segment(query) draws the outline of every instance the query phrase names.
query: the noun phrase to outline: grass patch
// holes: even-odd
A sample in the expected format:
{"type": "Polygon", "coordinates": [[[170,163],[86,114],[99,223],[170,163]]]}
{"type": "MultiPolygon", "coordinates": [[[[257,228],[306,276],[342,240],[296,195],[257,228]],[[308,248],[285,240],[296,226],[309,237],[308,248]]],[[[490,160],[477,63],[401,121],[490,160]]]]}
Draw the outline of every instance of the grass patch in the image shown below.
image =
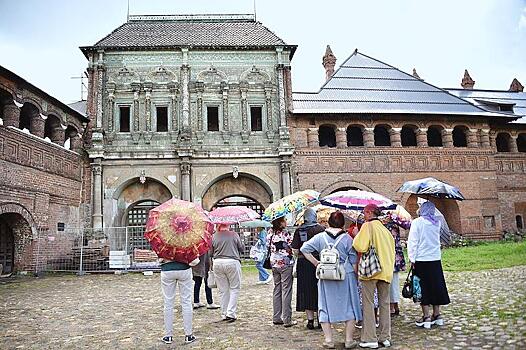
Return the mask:
{"type": "Polygon", "coordinates": [[[520,265],[526,265],[526,241],[520,242],[489,242],[474,246],[466,247],[444,249],[442,252],[442,265],[444,270],[456,272],[461,271],[477,271],[510,267],[520,265]]]}

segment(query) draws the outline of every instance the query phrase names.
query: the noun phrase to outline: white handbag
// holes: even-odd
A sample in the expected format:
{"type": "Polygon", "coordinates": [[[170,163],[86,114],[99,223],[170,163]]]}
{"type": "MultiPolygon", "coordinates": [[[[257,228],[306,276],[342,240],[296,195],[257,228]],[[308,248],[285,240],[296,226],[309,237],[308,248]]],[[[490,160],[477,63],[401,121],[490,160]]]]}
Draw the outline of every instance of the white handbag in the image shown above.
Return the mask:
{"type": "Polygon", "coordinates": [[[213,270],[211,270],[208,275],[207,282],[209,288],[217,288],[216,278],[215,274],[213,270]]]}

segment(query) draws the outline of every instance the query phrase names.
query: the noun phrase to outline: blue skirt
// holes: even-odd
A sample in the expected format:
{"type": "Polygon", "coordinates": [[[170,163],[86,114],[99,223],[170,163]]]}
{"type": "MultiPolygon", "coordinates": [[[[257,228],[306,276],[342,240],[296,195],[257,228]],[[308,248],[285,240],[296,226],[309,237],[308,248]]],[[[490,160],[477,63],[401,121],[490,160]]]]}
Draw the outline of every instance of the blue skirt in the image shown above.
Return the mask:
{"type": "Polygon", "coordinates": [[[350,320],[362,320],[362,312],[360,304],[357,281],[354,271],[347,271],[344,281],[319,280],[318,285],[318,312],[319,322],[333,323],[344,322],[350,320]]]}

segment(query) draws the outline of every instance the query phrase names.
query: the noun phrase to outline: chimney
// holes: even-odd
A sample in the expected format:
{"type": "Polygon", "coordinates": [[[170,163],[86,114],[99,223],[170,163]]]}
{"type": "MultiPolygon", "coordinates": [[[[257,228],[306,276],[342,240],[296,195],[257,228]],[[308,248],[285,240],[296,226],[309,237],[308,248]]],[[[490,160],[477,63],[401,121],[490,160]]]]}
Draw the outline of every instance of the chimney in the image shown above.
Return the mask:
{"type": "Polygon", "coordinates": [[[330,80],[329,79],[333,74],[336,61],[336,58],[333,53],[329,45],[327,45],[326,51],[322,61],[323,67],[325,68],[326,74],[326,80],[330,80]]]}
{"type": "Polygon", "coordinates": [[[524,87],[523,86],[516,78],[514,78],[510,86],[509,91],[512,92],[523,92],[524,87]]]}
{"type": "Polygon", "coordinates": [[[466,69],[464,73],[464,76],[461,82],[461,86],[465,89],[473,89],[475,82],[471,77],[466,69]]]}
{"type": "Polygon", "coordinates": [[[416,68],[413,68],[412,76],[417,79],[422,80],[418,74],[416,70],[416,68]]]}

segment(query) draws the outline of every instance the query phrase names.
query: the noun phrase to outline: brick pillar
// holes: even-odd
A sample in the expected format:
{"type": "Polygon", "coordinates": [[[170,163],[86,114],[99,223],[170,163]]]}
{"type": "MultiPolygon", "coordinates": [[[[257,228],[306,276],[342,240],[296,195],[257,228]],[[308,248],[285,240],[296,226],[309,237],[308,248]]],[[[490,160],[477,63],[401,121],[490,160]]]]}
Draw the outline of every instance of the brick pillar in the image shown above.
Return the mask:
{"type": "Polygon", "coordinates": [[[45,130],[45,120],[41,117],[39,111],[34,111],[36,112],[33,112],[30,118],[30,133],[41,138],[44,138],[45,130]]]}
{"type": "Polygon", "coordinates": [[[295,147],[302,148],[308,147],[308,129],[302,128],[295,128],[295,147]]]}
{"type": "Polygon", "coordinates": [[[490,148],[490,135],[489,137],[490,130],[488,129],[482,129],[480,131],[481,147],[484,148],[490,148]]]}
{"type": "Polygon", "coordinates": [[[443,129],[442,132],[442,141],[443,147],[450,148],[454,147],[453,146],[453,137],[452,135],[453,129],[443,129]]]}
{"type": "Polygon", "coordinates": [[[518,152],[517,137],[518,136],[510,136],[509,141],[509,146],[510,152],[516,153],[518,152]]]}
{"type": "Polygon", "coordinates": [[[316,128],[309,128],[307,132],[307,143],[309,148],[314,148],[319,147],[318,129],[316,128]]]}
{"type": "Polygon", "coordinates": [[[347,146],[347,139],[346,128],[337,128],[336,131],[336,142],[337,148],[346,148],[347,146]]]}
{"type": "Polygon", "coordinates": [[[416,131],[417,146],[420,147],[426,147],[428,146],[427,137],[427,128],[421,128],[416,131]]]}
{"type": "Polygon", "coordinates": [[[476,129],[474,130],[469,129],[467,133],[467,147],[472,148],[478,148],[479,146],[477,131],[476,129]]]}
{"type": "Polygon", "coordinates": [[[374,128],[365,128],[363,132],[363,136],[364,146],[367,147],[374,147],[374,128]]]}
{"type": "Polygon", "coordinates": [[[17,127],[18,129],[19,125],[20,115],[20,108],[15,105],[14,103],[9,103],[11,104],[6,104],[3,108],[3,123],[5,127],[10,126],[17,127]]]}
{"type": "Polygon", "coordinates": [[[401,140],[401,128],[391,128],[389,131],[391,146],[394,147],[402,147],[401,140]]]}
{"type": "Polygon", "coordinates": [[[496,150],[496,133],[494,132],[490,132],[489,136],[490,140],[490,147],[494,149],[495,152],[496,150]]]}
{"type": "Polygon", "coordinates": [[[50,134],[50,139],[52,142],[61,146],[63,146],[65,141],[65,130],[59,125],[53,129],[51,135],[50,134]]]}

